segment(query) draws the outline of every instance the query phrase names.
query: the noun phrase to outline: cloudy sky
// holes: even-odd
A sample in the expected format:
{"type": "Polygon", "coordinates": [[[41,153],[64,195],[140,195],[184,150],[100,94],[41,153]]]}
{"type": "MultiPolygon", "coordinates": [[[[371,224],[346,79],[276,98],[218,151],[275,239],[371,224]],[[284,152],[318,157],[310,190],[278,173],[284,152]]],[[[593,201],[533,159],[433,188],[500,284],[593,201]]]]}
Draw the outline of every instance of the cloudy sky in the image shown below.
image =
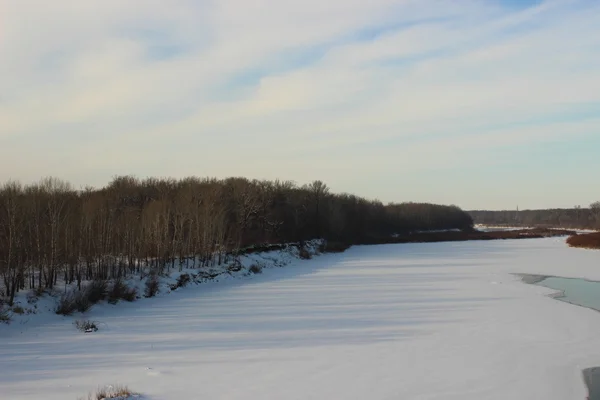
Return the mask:
{"type": "Polygon", "coordinates": [[[239,176],[307,182],[321,178],[336,192],[349,192],[384,201],[425,201],[488,209],[585,206],[600,197],[600,0],[589,0],[89,0],[0,0],[0,181],[15,179],[28,183],[50,175],[70,180],[75,186],[107,184],[114,175],[159,176],[239,176]]]}

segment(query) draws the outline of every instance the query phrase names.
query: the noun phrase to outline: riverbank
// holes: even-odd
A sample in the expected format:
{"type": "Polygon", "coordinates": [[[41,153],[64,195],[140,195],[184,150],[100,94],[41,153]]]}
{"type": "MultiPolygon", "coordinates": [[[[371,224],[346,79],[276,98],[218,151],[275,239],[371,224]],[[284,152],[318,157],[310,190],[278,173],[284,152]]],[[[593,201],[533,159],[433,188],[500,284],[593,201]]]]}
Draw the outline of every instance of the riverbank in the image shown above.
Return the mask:
{"type": "Polygon", "coordinates": [[[389,244],[412,243],[424,243],[443,242],[466,241],[500,240],[515,239],[533,239],[570,236],[576,235],[577,231],[559,229],[537,228],[529,229],[502,230],[494,231],[482,231],[478,230],[456,231],[419,232],[394,235],[393,237],[383,238],[376,242],[366,244],[389,244]]]}

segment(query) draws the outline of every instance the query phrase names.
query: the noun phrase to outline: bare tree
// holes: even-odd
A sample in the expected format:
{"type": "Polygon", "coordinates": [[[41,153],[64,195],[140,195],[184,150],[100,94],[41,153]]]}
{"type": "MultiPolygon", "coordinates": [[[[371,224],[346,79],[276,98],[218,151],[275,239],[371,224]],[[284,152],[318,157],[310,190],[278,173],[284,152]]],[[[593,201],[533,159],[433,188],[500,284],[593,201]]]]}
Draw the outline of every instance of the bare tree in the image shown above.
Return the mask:
{"type": "Polygon", "coordinates": [[[0,196],[3,215],[0,220],[4,222],[0,226],[0,268],[9,305],[12,305],[20,282],[23,278],[24,266],[23,261],[24,212],[23,214],[22,193],[22,188],[20,184],[15,182],[7,182],[0,191],[0,196]]]}

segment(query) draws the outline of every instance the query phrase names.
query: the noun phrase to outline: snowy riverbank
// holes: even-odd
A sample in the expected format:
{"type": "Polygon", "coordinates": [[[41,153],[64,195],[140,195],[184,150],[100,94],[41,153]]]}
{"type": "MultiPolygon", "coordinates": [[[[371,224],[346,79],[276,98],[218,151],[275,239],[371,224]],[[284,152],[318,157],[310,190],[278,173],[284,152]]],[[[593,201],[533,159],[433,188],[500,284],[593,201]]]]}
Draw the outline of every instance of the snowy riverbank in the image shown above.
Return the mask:
{"type": "MultiPolygon", "coordinates": [[[[158,277],[158,292],[155,297],[159,299],[169,295],[174,292],[184,290],[189,286],[213,284],[230,280],[247,279],[268,269],[285,267],[301,258],[300,250],[298,246],[290,244],[279,250],[265,251],[250,253],[236,257],[230,257],[220,265],[198,268],[193,267],[194,263],[190,260],[185,260],[180,267],[177,261],[176,266],[170,268],[162,275],[158,277]],[[180,286],[182,281],[186,282],[185,287],[180,286]],[[186,279],[180,279],[184,275],[186,279]]],[[[23,290],[18,293],[12,307],[4,307],[5,313],[10,319],[9,323],[0,323],[0,340],[4,332],[15,330],[22,332],[34,327],[40,326],[53,321],[74,321],[84,319],[93,314],[92,310],[82,313],[76,312],[69,316],[56,315],[55,311],[58,301],[63,293],[76,291],[76,284],[65,285],[59,283],[52,293],[45,292],[40,296],[34,295],[34,291],[23,290]]],[[[123,279],[124,284],[137,292],[137,302],[149,300],[143,297],[149,275],[142,278],[123,279]]],[[[307,257],[319,256],[322,240],[313,240],[305,243],[303,248],[307,257]]],[[[122,300],[115,304],[107,304],[105,300],[91,307],[96,309],[106,307],[110,309],[120,307],[127,303],[122,300]]],[[[83,282],[83,288],[91,282],[83,282]]]]}

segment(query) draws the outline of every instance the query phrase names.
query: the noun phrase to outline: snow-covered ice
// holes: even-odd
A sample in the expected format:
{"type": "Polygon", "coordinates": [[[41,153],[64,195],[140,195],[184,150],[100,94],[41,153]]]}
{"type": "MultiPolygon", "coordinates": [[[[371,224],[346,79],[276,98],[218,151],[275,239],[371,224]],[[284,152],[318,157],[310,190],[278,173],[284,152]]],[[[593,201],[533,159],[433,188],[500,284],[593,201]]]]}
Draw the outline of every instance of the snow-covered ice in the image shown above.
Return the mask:
{"type": "Polygon", "coordinates": [[[345,253],[324,255],[308,261],[295,261],[284,268],[269,269],[251,277],[188,287],[158,298],[115,306],[103,305],[92,308],[87,317],[100,323],[98,332],[84,335],[71,325],[75,317],[57,317],[33,325],[19,323],[0,327],[0,399],[75,399],[104,384],[124,384],[151,400],[182,399],[408,399],[428,400],[537,399],[585,399],[586,392],[581,373],[584,368],[600,365],[600,313],[548,298],[552,290],[522,283],[512,272],[600,279],[600,252],[568,248],[563,238],[412,244],[353,247],[345,253]]]}

